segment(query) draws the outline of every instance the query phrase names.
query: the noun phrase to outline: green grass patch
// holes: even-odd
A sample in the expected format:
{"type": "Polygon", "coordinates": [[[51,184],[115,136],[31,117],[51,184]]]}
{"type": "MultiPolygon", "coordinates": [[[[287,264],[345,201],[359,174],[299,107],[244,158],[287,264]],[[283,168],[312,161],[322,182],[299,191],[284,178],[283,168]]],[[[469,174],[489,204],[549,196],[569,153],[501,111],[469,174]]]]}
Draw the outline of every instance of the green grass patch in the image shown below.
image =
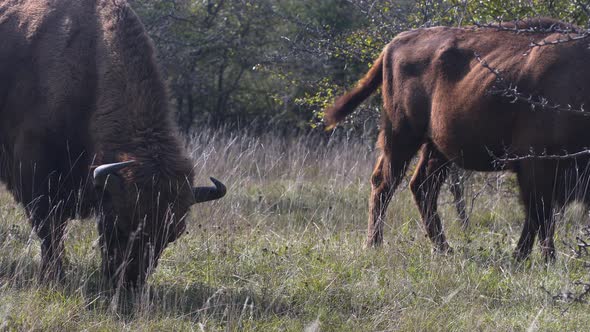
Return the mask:
{"type": "Polygon", "coordinates": [[[575,244],[575,237],[586,221],[584,208],[576,205],[566,209],[560,218],[557,229],[558,260],[547,266],[536,248],[530,260],[518,263],[511,258],[524,218],[511,176],[503,174],[475,175],[467,182],[467,202],[471,223],[467,230],[462,230],[446,187],[441,191],[440,211],[454,254],[434,255],[405,182],[390,205],[385,230],[385,245],[377,250],[364,249],[370,174],[373,156],[364,144],[347,141],[327,146],[303,139],[286,142],[269,138],[256,139],[246,136],[231,145],[229,139],[218,135],[216,141],[194,146],[200,181],[212,174],[228,183],[229,193],[223,200],[194,206],[188,233],[166,249],[155,274],[150,277],[148,288],[137,294],[126,293],[116,296],[101,287],[100,254],[94,243],[98,234],[93,220],[70,221],[66,243],[66,281],[61,284],[40,284],[37,279],[39,267],[39,244],[22,210],[5,191],[0,194],[0,330],[86,330],[90,331],[135,330],[147,331],[180,330],[316,331],[400,330],[404,331],[477,330],[509,331],[516,330],[585,330],[590,322],[587,304],[573,299],[584,290],[576,281],[588,281],[587,259],[575,257],[567,244],[575,244]],[[207,155],[206,151],[224,151],[207,155]]]}

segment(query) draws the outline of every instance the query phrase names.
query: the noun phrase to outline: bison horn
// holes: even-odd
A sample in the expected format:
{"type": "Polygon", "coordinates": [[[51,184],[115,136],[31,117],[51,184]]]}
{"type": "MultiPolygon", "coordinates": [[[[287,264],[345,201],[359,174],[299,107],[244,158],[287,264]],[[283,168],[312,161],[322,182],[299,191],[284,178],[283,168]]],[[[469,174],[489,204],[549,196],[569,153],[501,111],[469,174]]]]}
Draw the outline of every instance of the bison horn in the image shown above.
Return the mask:
{"type": "Polygon", "coordinates": [[[93,173],[94,182],[98,184],[102,184],[108,175],[112,173],[122,169],[135,162],[134,160],[126,161],[101,165],[96,168],[93,173]]]}
{"type": "Polygon", "coordinates": [[[193,192],[195,203],[205,202],[207,201],[214,200],[218,199],[222,197],[226,194],[226,186],[222,183],[216,179],[210,176],[210,180],[214,183],[215,187],[197,187],[193,188],[193,192]]]}

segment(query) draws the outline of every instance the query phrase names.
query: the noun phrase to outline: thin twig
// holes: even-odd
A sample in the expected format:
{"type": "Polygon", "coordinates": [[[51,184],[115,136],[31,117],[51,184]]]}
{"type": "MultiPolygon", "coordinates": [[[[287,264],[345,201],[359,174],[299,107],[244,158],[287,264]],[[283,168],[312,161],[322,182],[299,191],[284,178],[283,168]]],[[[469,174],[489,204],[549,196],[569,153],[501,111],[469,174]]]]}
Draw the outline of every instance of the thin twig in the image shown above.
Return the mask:
{"type": "Polygon", "coordinates": [[[484,59],[476,52],[474,52],[475,57],[480,64],[481,65],[495,75],[496,79],[496,87],[499,89],[490,91],[491,94],[493,94],[512,99],[510,103],[515,103],[521,101],[529,104],[532,110],[541,109],[559,112],[572,113],[584,116],[590,116],[590,112],[585,111],[583,104],[577,109],[568,104],[566,107],[559,104],[552,103],[546,98],[542,96],[534,96],[531,94],[527,94],[519,92],[516,86],[511,83],[502,75],[501,71],[490,66],[485,59],[484,59]]]}

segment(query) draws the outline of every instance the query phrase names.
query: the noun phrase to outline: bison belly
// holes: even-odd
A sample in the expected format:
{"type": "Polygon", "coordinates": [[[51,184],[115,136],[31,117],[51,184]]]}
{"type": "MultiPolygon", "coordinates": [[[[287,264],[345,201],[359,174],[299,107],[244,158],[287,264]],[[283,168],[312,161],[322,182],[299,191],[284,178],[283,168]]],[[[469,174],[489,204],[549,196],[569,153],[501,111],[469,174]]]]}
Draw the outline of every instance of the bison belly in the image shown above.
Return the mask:
{"type": "Polygon", "coordinates": [[[450,99],[446,102],[433,103],[430,133],[431,139],[441,152],[450,160],[466,169],[480,171],[494,171],[506,167],[498,162],[509,153],[512,142],[513,123],[512,118],[514,105],[502,102],[486,96],[481,95],[470,98],[458,98],[450,99]]]}

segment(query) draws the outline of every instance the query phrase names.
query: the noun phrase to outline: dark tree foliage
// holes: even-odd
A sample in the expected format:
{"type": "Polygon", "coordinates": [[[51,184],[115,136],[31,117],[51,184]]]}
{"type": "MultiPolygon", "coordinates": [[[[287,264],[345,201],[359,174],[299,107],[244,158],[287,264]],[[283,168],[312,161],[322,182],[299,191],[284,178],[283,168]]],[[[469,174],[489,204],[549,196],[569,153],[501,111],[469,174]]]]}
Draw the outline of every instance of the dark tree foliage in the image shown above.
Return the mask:
{"type": "Polygon", "coordinates": [[[160,60],[164,67],[171,93],[171,103],[175,106],[180,127],[187,133],[194,124],[205,123],[216,126],[228,123],[248,123],[254,118],[264,115],[271,115],[276,106],[269,94],[275,84],[273,78],[258,69],[269,62],[281,47],[280,36],[280,22],[273,12],[270,1],[235,1],[143,0],[134,2],[134,6],[155,42],[159,51],[160,60]]]}
{"type": "MultiPolygon", "coordinates": [[[[322,110],[338,95],[355,83],[367,70],[382,49],[396,34],[409,29],[439,25],[460,26],[501,22],[531,17],[550,16],[586,27],[590,8],[589,1],[541,0],[516,1],[510,0],[470,1],[462,0],[134,0],[132,4],[142,19],[155,42],[164,68],[171,94],[170,102],[176,110],[177,119],[182,130],[187,133],[194,127],[203,125],[236,127],[266,130],[271,127],[275,130],[310,129],[321,125],[322,110]]],[[[380,103],[378,97],[366,103],[346,125],[351,129],[374,130],[380,103]]]]}

